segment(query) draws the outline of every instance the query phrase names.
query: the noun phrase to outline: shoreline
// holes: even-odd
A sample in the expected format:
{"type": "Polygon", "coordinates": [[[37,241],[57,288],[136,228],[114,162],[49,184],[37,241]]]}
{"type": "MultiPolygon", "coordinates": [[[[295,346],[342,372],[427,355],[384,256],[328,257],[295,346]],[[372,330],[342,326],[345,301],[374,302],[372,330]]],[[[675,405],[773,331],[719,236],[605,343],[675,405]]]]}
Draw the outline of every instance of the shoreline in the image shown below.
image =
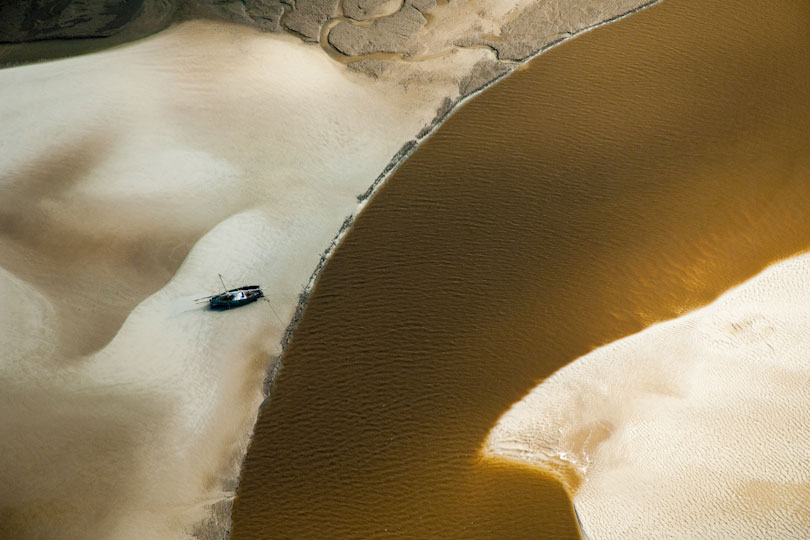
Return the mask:
{"type": "MultiPolygon", "coordinates": [[[[269,363],[268,375],[263,384],[264,397],[257,412],[257,418],[262,414],[262,410],[272,401],[272,390],[277,377],[282,370],[284,354],[305,311],[311,294],[330,257],[339,247],[343,238],[350,232],[353,222],[371,200],[375,194],[406,159],[416,152],[421,144],[437,130],[461,107],[471,100],[522,68],[528,63],[546,52],[583,34],[621,20],[664,1],[665,0],[648,0],[645,4],[633,9],[582,29],[550,44],[512,66],[506,72],[448,106],[446,112],[441,112],[412,139],[406,142],[369,186],[365,192],[357,196],[358,204],[353,213],[346,216],[340,228],[333,238],[328,247],[321,252],[319,261],[306,283],[300,295],[293,315],[283,334],[280,353],[270,358],[269,363]]],[[[238,495],[241,476],[253,439],[256,422],[246,438],[246,450],[241,458],[236,486],[234,493],[238,495]]],[[[581,527],[581,520],[576,513],[578,527],[584,540],[588,540],[587,535],[581,527]]],[[[229,526],[225,538],[230,539],[232,526],[229,518],[229,526]]],[[[311,43],[313,47],[319,43],[311,43]]]]}
{"type": "MultiPolygon", "coordinates": [[[[288,358],[287,372],[276,390],[277,406],[257,424],[256,450],[242,479],[245,490],[235,506],[236,538],[270,520],[277,504],[280,530],[307,532],[307,515],[321,528],[342,507],[339,478],[332,481],[331,491],[314,497],[325,509],[306,514],[308,495],[319,493],[319,477],[302,479],[303,486],[269,460],[329,470],[330,458],[295,456],[307,446],[298,442],[307,433],[335,451],[337,463],[351,464],[353,455],[341,451],[355,432],[344,416],[357,408],[350,382],[382,383],[374,392],[377,401],[407,399],[429,375],[441,376],[433,366],[402,364],[403,375],[416,383],[389,381],[374,369],[369,376],[362,367],[378,358],[385,373],[399,374],[397,346],[407,351],[422,351],[419,331],[393,339],[385,350],[386,338],[397,326],[396,318],[380,320],[379,306],[391,305],[409,319],[423,310],[440,321],[455,302],[410,307],[402,292],[412,287],[422,295],[447,285],[446,301],[464,293],[445,272],[466,277],[464,285],[482,284],[492,307],[504,296],[527,312],[508,326],[532,334],[510,349],[518,353],[508,387],[528,392],[535,381],[602,344],[633,334],[655,321],[674,318],[691,306],[704,305],[735,283],[744,282],[766,263],[791,254],[806,244],[801,208],[809,193],[799,166],[806,115],[790,115],[804,93],[788,83],[783,91],[759,79],[766,106],[747,115],[747,102],[727,99],[747,87],[750,73],[765,73],[767,58],[739,55],[765,30],[755,15],[720,26],[727,8],[696,9],[694,4],[672,2],[661,18],[643,17],[571,45],[527,71],[524,88],[540,87],[545,78],[553,81],[527,109],[536,113],[516,121],[516,137],[489,133],[509,105],[513,111],[521,96],[508,88],[478,98],[495,112],[480,124],[464,110],[428,144],[406,162],[353,229],[318,282],[288,358]],[[429,277],[420,260],[444,261],[443,240],[431,238],[427,223],[463,235],[464,213],[430,203],[459,194],[458,209],[483,207],[489,191],[500,212],[484,210],[478,223],[497,220],[516,193],[535,193],[559,204],[546,207],[533,197],[509,223],[530,223],[537,212],[538,230],[555,230],[552,238],[515,230],[517,241],[505,243],[514,251],[534,245],[539,255],[523,257],[523,263],[546,262],[542,276],[513,277],[516,289],[529,299],[488,282],[472,270],[437,267],[429,277]],[[482,166],[488,158],[507,165],[506,144],[522,151],[521,163],[541,163],[536,184],[521,181],[521,170],[482,166]],[[443,151],[457,159],[456,147],[470,153],[471,162],[450,158],[447,171],[433,173],[443,151]],[[458,190],[473,169],[481,172],[482,190],[458,190]],[[388,284],[384,263],[399,264],[406,276],[388,284]],[[297,411],[322,410],[331,403],[336,411],[299,418],[297,411]],[[422,240],[425,251],[409,259],[409,243],[422,240]],[[335,356],[318,354],[324,344],[335,344],[335,356]],[[729,31],[718,37],[705,30],[714,24],[729,31]],[[592,87],[594,103],[576,108],[592,87]],[[531,306],[532,298],[544,298],[549,308],[531,306]],[[658,99],[627,100],[627,96],[662,96],[658,99]],[[457,137],[476,132],[471,145],[457,137]],[[493,149],[476,154],[491,138],[493,149]],[[419,220],[409,224],[410,204],[419,220]],[[685,105],[705,114],[684,114],[685,105]],[[545,119],[534,130],[530,124],[534,118],[545,119]],[[580,66],[579,73],[566,73],[570,65],[580,66]],[[342,322],[343,308],[355,315],[342,322]],[[707,80],[695,89],[688,81],[707,80]],[[627,149],[645,151],[638,159],[627,149]],[[572,140],[582,147],[566,151],[572,140]],[[653,19],[649,32],[639,32],[653,19]],[[355,358],[360,367],[346,366],[355,358]]],[[[522,397],[500,387],[502,399],[472,396],[485,390],[488,378],[471,375],[466,385],[442,382],[476,404],[490,399],[484,435],[505,409],[522,397]]],[[[769,71],[785,80],[802,56],[795,26],[787,25],[783,37],[770,43],[787,58],[769,71]]],[[[395,426],[409,414],[405,406],[368,417],[369,426],[395,426]]],[[[389,474],[422,473],[404,455],[416,445],[402,445],[389,474]]],[[[379,484],[357,478],[350,484],[371,499],[379,484]]],[[[370,450],[386,441],[372,433],[355,433],[370,450]]],[[[437,420],[437,430],[458,428],[461,434],[469,425],[437,420]]],[[[381,512],[389,523],[403,515],[393,507],[381,512]]],[[[464,484],[472,475],[465,472],[442,478],[464,484]]],[[[433,397],[428,403],[451,408],[452,398],[433,397]]],[[[370,512],[345,508],[354,521],[370,512]]],[[[451,488],[430,501],[453,500],[451,488]]],[[[429,405],[419,409],[426,422],[432,417],[429,405]]],[[[456,260],[465,256],[464,245],[453,248],[456,260]]],[[[511,277],[514,268],[491,267],[511,277]]],[[[452,410],[457,418],[466,415],[464,406],[452,410]]],[[[474,112],[486,116],[486,107],[475,105],[474,112]]],[[[489,364],[481,358],[479,371],[487,372],[489,364]]],[[[591,530],[591,514],[580,512],[591,530]]],[[[403,426],[403,438],[415,433],[403,426]]]]}
{"type": "Polygon", "coordinates": [[[722,291],[716,298],[675,318],[659,322],[600,347],[561,368],[504,413],[488,435],[480,455],[485,459],[504,459],[554,475],[560,456],[569,456],[571,473],[582,476],[579,485],[569,494],[583,540],[588,540],[579,512],[586,512],[602,539],[610,531],[625,535],[665,519],[667,530],[686,536],[714,537],[725,529],[714,519],[679,521],[666,511],[676,503],[687,518],[703,512],[701,500],[715,500],[741,508],[731,523],[748,524],[741,530],[759,538],[767,529],[775,538],[803,530],[801,513],[780,524],[769,507],[748,516],[745,504],[756,505],[758,489],[738,493],[736,486],[754,482],[774,482],[783,487],[767,496],[779,498],[794,496],[789,483],[803,476],[802,458],[791,451],[794,444],[767,444],[762,441],[793,441],[793,426],[803,418],[802,411],[810,407],[804,387],[794,378],[801,369],[808,311],[801,296],[810,275],[810,251],[806,250],[770,262],[757,274],[722,291]],[[651,367],[648,359],[654,349],[670,352],[651,367]],[[667,484],[660,496],[667,506],[658,505],[650,488],[667,484]],[[664,481],[675,473],[687,486],[679,488],[664,481]],[[729,455],[722,450],[730,439],[738,451],[729,455]],[[715,481],[699,484],[709,469],[715,481]],[[767,469],[767,479],[756,480],[759,469],[767,469]],[[746,420],[739,421],[740,409],[746,420]]]}
{"type": "MultiPolygon", "coordinates": [[[[33,365],[53,363],[51,377],[76,391],[63,397],[69,403],[79,395],[109,395],[109,399],[133,400],[148,386],[155,395],[153,445],[133,444],[140,464],[152,463],[160,444],[199,444],[196,469],[190,462],[174,473],[188,482],[177,489],[190,489],[203,473],[213,474],[225,484],[218,490],[205,489],[206,497],[185,508],[171,508],[184,516],[199,511],[207,516],[195,526],[195,535],[230,536],[231,508],[255,431],[257,417],[271,399],[284,354],[322,272],[356,218],[388,178],[416,149],[465,103],[515,71],[512,67],[452,102],[458,80],[471,74],[480,59],[489,59],[491,52],[467,50],[433,69],[447,71],[447,78],[424,90],[405,91],[394,81],[369,82],[363,74],[337,67],[315,45],[301,45],[292,37],[262,35],[244,27],[200,21],[177,25],[141,41],[61,62],[35,64],[0,71],[9,86],[22,90],[6,106],[19,110],[56,97],[76,104],[71,110],[38,106],[39,122],[22,123],[3,170],[21,204],[44,201],[42,221],[51,228],[44,231],[23,219],[8,252],[0,252],[0,262],[27,279],[23,293],[44,291],[42,304],[57,325],[51,350],[38,354],[33,365]],[[273,115],[275,102],[254,109],[236,105],[281,80],[253,72],[257,62],[290,61],[298,59],[306,77],[332,76],[341,85],[330,98],[347,107],[345,111],[324,110],[333,121],[368,140],[348,153],[340,140],[317,141],[318,119],[294,119],[304,133],[285,131],[273,115]],[[213,260],[231,279],[271,279],[282,318],[292,315],[276,343],[276,322],[240,328],[236,321],[248,322],[250,310],[215,319],[197,310],[176,311],[181,298],[205,287],[213,260]],[[127,279],[122,272],[144,238],[157,233],[165,242],[150,246],[154,267],[128,269],[142,275],[139,289],[103,305],[85,304],[108,327],[89,350],[81,341],[94,330],[89,321],[67,317],[72,305],[63,287],[83,301],[97,287],[127,279]],[[307,189],[338,187],[365,190],[358,195],[337,195],[323,207],[290,187],[297,177],[282,177],[301,168],[284,160],[284,144],[295,144],[296,140],[324,144],[307,189]],[[319,219],[309,219],[306,226],[317,229],[321,222],[342,224],[319,256],[311,247],[324,245],[319,238],[303,237],[302,224],[288,217],[284,235],[277,235],[278,209],[291,201],[283,197],[300,197],[313,206],[319,219]],[[238,197],[219,211],[200,212],[206,198],[231,189],[234,181],[243,181],[270,203],[246,206],[238,197]],[[104,250],[102,261],[87,266],[82,283],[60,256],[81,264],[78,254],[62,254],[56,247],[78,242],[93,257],[99,257],[96,246],[107,239],[119,250],[104,250]],[[79,172],[65,192],[49,190],[47,173],[29,194],[27,176],[56,166],[79,172]],[[105,133],[101,139],[40,139],[30,126],[47,131],[49,124],[71,122],[83,133],[105,133]],[[201,195],[186,208],[172,199],[178,186],[187,191],[201,195]],[[239,335],[247,342],[241,350],[224,349],[219,338],[239,335]],[[168,195],[143,216],[131,202],[147,203],[168,189],[168,195]],[[247,77],[245,87],[221,80],[210,81],[218,69],[235,77],[247,77]],[[184,56],[167,62],[160,53],[166,41],[184,56]],[[189,109],[178,105],[188,89],[201,91],[189,109]],[[104,118],[113,104],[121,117],[111,132],[104,118]],[[40,250],[35,258],[22,260],[14,249],[29,249],[27,242],[40,250]],[[240,63],[224,54],[236,43],[244,47],[240,63]],[[245,120],[273,144],[258,140],[238,121],[245,120]],[[337,172],[343,163],[364,161],[352,174],[337,172]],[[61,273],[36,282],[44,268],[58,268],[61,273]],[[273,256],[302,252],[278,267],[273,256]],[[255,379],[261,384],[239,396],[235,391],[255,379]],[[132,64],[139,69],[115,79],[115,72],[132,64]],[[56,153],[55,162],[40,163],[36,156],[56,153]],[[176,230],[161,226],[170,210],[176,230]],[[208,457],[225,466],[209,472],[208,457]],[[207,49],[186,51],[201,38],[207,49]],[[351,213],[340,221],[338,216],[354,200],[351,213]],[[303,267],[308,270],[316,263],[300,290],[303,267]],[[298,300],[288,302],[283,293],[294,290],[298,300]],[[234,265],[221,263],[223,255],[233,254],[234,265]],[[213,135],[207,128],[226,118],[213,135]],[[395,89],[403,95],[386,95],[386,89],[395,89]],[[405,140],[390,158],[394,143],[405,140]],[[247,231],[262,241],[246,239],[247,231]],[[233,430],[244,434],[232,441],[233,430]],[[96,221],[83,219],[94,212],[96,221]],[[231,428],[215,430],[223,422],[231,428]],[[255,409],[246,400],[256,399],[255,409]]],[[[155,497],[154,518],[167,519],[170,515],[160,505],[180,494],[161,494],[157,474],[127,476],[124,468],[117,473],[133,483],[133,497],[155,497]]],[[[67,424],[56,414],[45,419],[74,430],[94,415],[92,408],[79,408],[67,424]]],[[[118,428],[150,419],[128,417],[125,408],[108,420],[118,428]]],[[[523,63],[571,38],[608,23],[603,20],[539,50],[523,63]]],[[[123,502],[112,510],[122,515],[120,538],[128,538],[125,524],[133,510],[123,502]]],[[[12,363],[10,377],[32,384],[12,363]]],[[[155,459],[158,466],[167,467],[177,455],[155,459]]],[[[34,319],[21,317],[15,324],[26,330],[34,319]]],[[[87,474],[77,462],[66,474],[87,474]]],[[[157,538],[169,524],[152,523],[157,538]]],[[[36,501],[34,477],[26,479],[36,501]]],[[[19,517],[7,527],[22,527],[19,517]]]]}
{"type": "Polygon", "coordinates": [[[354,220],[371,200],[376,192],[410,155],[417,151],[421,144],[461,107],[469,101],[512,74],[540,55],[584,33],[618,21],[664,1],[665,0],[650,0],[644,5],[586,28],[554,42],[523,60],[517,65],[468,95],[447,106],[447,112],[441,113],[414,138],[405,143],[371,184],[365,192],[357,196],[358,206],[352,214],[346,216],[342,225],[326,249],[321,252],[320,261],[310,276],[299,298],[292,321],[286,327],[282,341],[282,352],[292,339],[293,332],[305,309],[311,292],[327,263],[330,256],[340,245],[340,241],[350,230],[354,220]]]}

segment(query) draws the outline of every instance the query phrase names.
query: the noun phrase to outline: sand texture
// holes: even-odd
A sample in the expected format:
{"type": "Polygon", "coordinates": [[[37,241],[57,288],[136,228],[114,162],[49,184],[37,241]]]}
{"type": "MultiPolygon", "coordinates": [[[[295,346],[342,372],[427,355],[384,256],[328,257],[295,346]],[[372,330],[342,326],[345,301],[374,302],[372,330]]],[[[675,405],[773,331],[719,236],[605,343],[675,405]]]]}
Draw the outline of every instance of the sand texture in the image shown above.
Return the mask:
{"type": "MultiPolygon", "coordinates": [[[[285,33],[266,34],[248,26],[193,20],[127,46],[79,57],[0,70],[0,288],[3,298],[0,374],[0,461],[0,537],[78,539],[221,538],[227,535],[230,507],[242,458],[269,379],[277,371],[282,348],[329,253],[384,175],[391,171],[462,97],[507,72],[491,68],[494,52],[488,48],[464,48],[419,62],[425,78],[417,82],[406,69],[374,78],[333,59],[322,48],[285,33]],[[265,286],[272,304],[259,303],[223,315],[194,304],[194,299],[219,291],[218,272],[233,286],[255,282],[265,286]]],[[[519,13],[499,4],[495,19],[519,13]]]]}
{"type": "Polygon", "coordinates": [[[652,4],[658,0],[566,1],[560,0],[538,3],[527,0],[482,0],[472,5],[461,2],[426,0],[254,0],[141,0],[90,2],[79,0],[25,0],[0,6],[0,43],[20,43],[58,38],[70,38],[60,47],[0,48],[0,62],[17,63],[64,56],[64,50],[86,51],[100,49],[140,38],[163,29],[172,23],[202,18],[242,24],[265,32],[292,34],[307,42],[317,43],[333,58],[371,76],[413,84],[433,84],[448,77],[457,78],[458,74],[447,65],[459,63],[455,56],[466,51],[484,52],[462,95],[469,95],[541,51],[585,30],[623,16],[652,4]]]}
{"type": "Polygon", "coordinates": [[[703,308],[598,349],[562,369],[540,385],[502,417],[489,436],[486,452],[534,464],[557,472],[576,494],[573,501],[590,540],[618,538],[801,539],[810,536],[810,453],[808,352],[810,348],[810,255],[801,255],[773,266],[703,308]]]}
{"type": "Polygon", "coordinates": [[[243,27],[191,22],[129,47],[94,55],[0,71],[1,138],[0,187],[0,288],[3,292],[0,421],[1,429],[0,538],[179,538],[190,533],[192,524],[207,518],[208,506],[232,498],[241,457],[261,400],[263,381],[280,353],[281,338],[313,269],[363,192],[408,138],[428,124],[439,99],[369,84],[316,49],[288,36],[267,37],[243,27]],[[192,299],[219,291],[217,272],[231,284],[262,283],[281,322],[264,302],[223,315],[200,308],[192,299]]]}

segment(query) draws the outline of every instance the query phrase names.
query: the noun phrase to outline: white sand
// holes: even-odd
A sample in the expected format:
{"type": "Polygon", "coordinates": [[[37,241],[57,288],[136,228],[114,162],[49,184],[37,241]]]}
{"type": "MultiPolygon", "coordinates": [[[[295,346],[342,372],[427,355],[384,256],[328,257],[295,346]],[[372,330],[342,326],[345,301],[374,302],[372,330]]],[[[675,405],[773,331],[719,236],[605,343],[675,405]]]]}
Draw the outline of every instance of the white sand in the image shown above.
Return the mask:
{"type": "MultiPolygon", "coordinates": [[[[364,192],[401,146],[428,123],[451,88],[447,84],[406,90],[396,85],[376,84],[329,59],[320,49],[285,35],[262,35],[250,29],[222,24],[191,22],[139,43],[98,54],[0,71],[0,294],[3,299],[0,339],[0,538],[129,539],[184,537],[206,514],[206,504],[232,496],[237,466],[260,404],[263,379],[304,286],[344,220],[358,205],[356,196],[364,192]],[[196,306],[192,299],[219,291],[218,272],[232,285],[263,284],[282,324],[264,302],[221,315],[196,306]]],[[[475,51],[458,68],[473,64],[484,51],[475,51]]]]}
{"type": "Polygon", "coordinates": [[[556,470],[565,462],[584,479],[573,500],[590,539],[810,539],[810,295],[810,253],[777,264],[703,308],[669,322],[659,324],[586,355],[552,375],[503,416],[487,438],[486,452],[556,470]]]}

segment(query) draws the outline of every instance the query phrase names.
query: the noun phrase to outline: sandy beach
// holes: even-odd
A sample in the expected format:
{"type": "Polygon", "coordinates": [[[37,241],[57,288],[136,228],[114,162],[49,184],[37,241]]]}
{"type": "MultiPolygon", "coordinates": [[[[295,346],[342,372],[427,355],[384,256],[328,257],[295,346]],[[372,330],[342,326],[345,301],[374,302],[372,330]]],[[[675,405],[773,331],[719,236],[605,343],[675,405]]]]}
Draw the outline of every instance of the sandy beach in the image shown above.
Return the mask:
{"type": "Polygon", "coordinates": [[[810,317],[807,283],[810,276],[810,255],[805,254],[775,265],[706,306],[677,319],[661,323],[584,356],[546,380],[503,416],[488,438],[486,452],[544,466],[580,480],[579,486],[568,483],[585,530],[590,539],[627,538],[762,538],[799,539],[808,535],[810,479],[807,467],[810,432],[804,427],[810,410],[807,357],[810,317]]]}
{"type": "Polygon", "coordinates": [[[261,400],[263,381],[281,352],[280,341],[309,277],[345,219],[357,209],[357,199],[407,140],[429,123],[440,102],[439,92],[401,91],[383,83],[374,86],[293,37],[279,35],[269,39],[248,28],[200,22],[186,24],[132,46],[94,55],[0,71],[3,109],[0,261],[4,296],[21,300],[5,304],[3,315],[3,463],[3,484],[17,488],[0,492],[3,537],[113,538],[172,538],[191,533],[189,524],[204,521],[211,503],[232,498],[238,466],[261,400]],[[192,300],[219,291],[218,272],[232,285],[262,283],[281,322],[263,302],[224,316],[204,309],[192,300]]]}
{"type": "MultiPolygon", "coordinates": [[[[481,68],[494,62],[491,47],[465,47],[409,67],[370,72],[333,61],[321,48],[285,33],[265,34],[247,26],[192,20],[132,44],[85,56],[0,70],[0,290],[7,299],[1,318],[0,413],[2,463],[0,499],[0,535],[11,538],[109,539],[162,538],[220,538],[227,534],[230,508],[240,466],[269,374],[277,371],[287,328],[323,262],[376,180],[433,128],[458,100],[507,72],[481,68]],[[232,286],[255,282],[265,286],[271,305],[261,303],[220,315],[200,307],[193,299],[219,292],[218,273],[232,286]]],[[[622,12],[626,5],[577,14],[566,36],[622,12]]],[[[491,16],[514,20],[521,13],[514,5],[491,16]]],[[[557,34],[530,40],[529,48],[546,46],[557,34]]]]}

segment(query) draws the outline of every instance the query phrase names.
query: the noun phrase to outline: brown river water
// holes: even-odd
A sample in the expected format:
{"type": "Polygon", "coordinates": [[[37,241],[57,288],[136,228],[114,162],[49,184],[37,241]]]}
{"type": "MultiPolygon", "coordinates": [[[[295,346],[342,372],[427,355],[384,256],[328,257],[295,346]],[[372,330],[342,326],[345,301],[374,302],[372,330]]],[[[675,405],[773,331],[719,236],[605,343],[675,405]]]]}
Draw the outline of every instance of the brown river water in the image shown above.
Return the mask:
{"type": "Polygon", "coordinates": [[[550,373],[594,348],[702,304],[776,260],[809,248],[810,240],[810,3],[801,1],[666,0],[652,8],[558,46],[462,107],[379,190],[324,270],[283,360],[284,366],[258,422],[234,508],[233,539],[418,538],[509,539],[561,539],[578,537],[569,498],[557,482],[540,471],[480,457],[481,445],[500,415],[550,373]]]}

